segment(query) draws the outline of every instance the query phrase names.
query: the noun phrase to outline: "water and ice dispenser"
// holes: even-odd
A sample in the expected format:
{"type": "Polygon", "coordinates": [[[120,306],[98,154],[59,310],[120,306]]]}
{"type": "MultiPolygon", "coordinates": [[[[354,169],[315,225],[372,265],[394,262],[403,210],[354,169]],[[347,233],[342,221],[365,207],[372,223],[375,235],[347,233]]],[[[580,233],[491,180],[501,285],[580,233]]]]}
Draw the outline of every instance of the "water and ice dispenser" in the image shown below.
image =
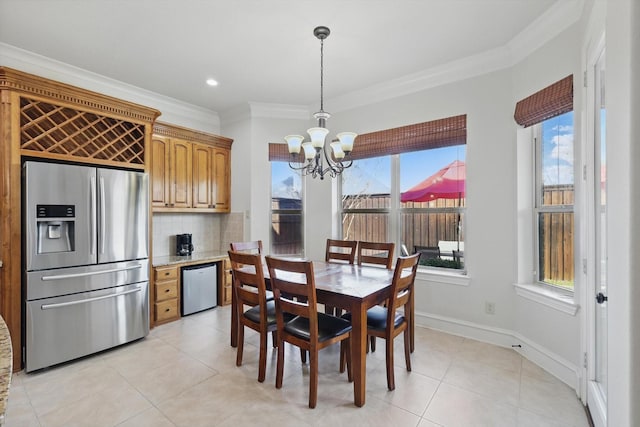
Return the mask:
{"type": "Polygon", "coordinates": [[[75,205],[36,205],[37,241],[37,254],[65,252],[73,252],[75,249],[75,205]]]}

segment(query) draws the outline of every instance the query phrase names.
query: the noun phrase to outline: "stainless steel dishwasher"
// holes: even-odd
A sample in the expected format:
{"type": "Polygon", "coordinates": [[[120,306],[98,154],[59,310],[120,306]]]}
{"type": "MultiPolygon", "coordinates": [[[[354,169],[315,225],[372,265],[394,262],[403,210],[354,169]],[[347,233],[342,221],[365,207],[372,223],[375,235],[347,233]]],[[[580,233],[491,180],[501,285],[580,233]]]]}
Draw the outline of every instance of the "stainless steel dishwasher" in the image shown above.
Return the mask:
{"type": "Polygon", "coordinates": [[[218,290],[217,281],[217,263],[212,263],[183,267],[181,268],[182,280],[181,314],[184,316],[215,307],[217,304],[217,296],[218,290]]]}

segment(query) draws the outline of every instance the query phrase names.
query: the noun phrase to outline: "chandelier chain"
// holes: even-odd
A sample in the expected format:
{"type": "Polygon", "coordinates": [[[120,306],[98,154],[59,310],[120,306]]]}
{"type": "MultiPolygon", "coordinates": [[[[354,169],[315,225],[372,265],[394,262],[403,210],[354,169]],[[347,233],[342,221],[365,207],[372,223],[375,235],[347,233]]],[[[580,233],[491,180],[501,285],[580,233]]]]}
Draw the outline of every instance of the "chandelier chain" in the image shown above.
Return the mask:
{"type": "Polygon", "coordinates": [[[323,76],[323,48],[324,40],[322,37],[320,40],[320,93],[320,111],[322,112],[324,111],[323,104],[323,85],[324,81],[323,76]]]}

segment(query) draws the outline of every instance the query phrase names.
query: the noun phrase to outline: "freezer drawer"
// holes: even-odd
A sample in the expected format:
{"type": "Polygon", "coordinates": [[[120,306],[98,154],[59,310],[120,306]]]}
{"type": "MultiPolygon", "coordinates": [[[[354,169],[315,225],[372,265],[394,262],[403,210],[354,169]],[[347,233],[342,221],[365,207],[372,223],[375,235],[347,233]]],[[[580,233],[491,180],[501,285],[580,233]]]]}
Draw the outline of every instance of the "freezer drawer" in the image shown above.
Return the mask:
{"type": "Polygon", "coordinates": [[[214,307],[217,305],[217,295],[218,291],[217,282],[217,264],[206,264],[187,267],[182,267],[182,287],[181,310],[183,316],[214,307]]]}
{"type": "Polygon", "coordinates": [[[81,357],[144,337],[149,333],[148,281],[89,292],[26,302],[25,370],[28,372],[81,357]]]}

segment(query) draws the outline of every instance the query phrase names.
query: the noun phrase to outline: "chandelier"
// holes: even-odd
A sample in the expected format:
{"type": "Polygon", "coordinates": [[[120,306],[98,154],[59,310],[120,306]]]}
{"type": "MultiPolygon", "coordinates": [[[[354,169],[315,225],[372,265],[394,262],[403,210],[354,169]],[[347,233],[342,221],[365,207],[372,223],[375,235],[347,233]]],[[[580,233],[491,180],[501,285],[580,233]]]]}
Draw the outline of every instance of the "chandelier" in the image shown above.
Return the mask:
{"type": "Polygon", "coordinates": [[[318,127],[314,127],[307,130],[311,141],[304,142],[304,135],[289,135],[285,137],[290,155],[289,165],[292,169],[301,171],[303,175],[310,175],[314,178],[318,177],[322,180],[326,174],[334,178],[344,170],[352,165],[352,160],[348,160],[357,134],[352,132],[341,132],[336,135],[337,139],[330,142],[330,151],[325,142],[326,137],[329,131],[326,127],[326,121],[331,115],[323,110],[323,90],[324,86],[323,77],[323,47],[324,41],[330,34],[329,28],[324,26],[315,27],[313,35],[320,40],[320,110],[313,115],[318,120],[318,127]],[[300,158],[303,151],[304,159],[300,158]]]}

